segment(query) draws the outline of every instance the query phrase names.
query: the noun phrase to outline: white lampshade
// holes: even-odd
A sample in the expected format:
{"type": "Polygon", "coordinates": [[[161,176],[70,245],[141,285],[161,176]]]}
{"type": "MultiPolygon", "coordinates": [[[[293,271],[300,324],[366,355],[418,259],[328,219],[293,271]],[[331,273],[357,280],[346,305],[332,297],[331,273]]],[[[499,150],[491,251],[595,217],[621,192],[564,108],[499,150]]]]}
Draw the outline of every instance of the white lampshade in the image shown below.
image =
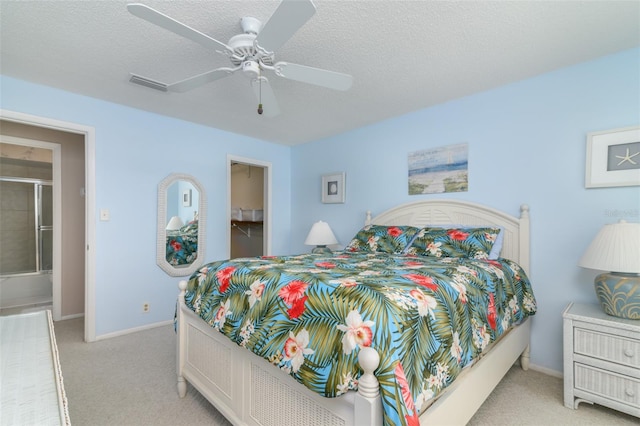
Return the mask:
{"type": "Polygon", "coordinates": [[[183,221],[177,216],[173,216],[170,220],[166,227],[166,230],[177,230],[184,226],[183,221]]]}
{"type": "Polygon", "coordinates": [[[338,241],[332,231],[327,222],[319,221],[314,223],[304,243],[306,245],[312,245],[321,246],[338,244],[338,241]]]}
{"type": "Polygon", "coordinates": [[[596,236],[580,260],[579,266],[591,269],[613,272],[624,273],[640,273],[640,223],[628,223],[622,220],[618,223],[605,225],[596,236]]]}

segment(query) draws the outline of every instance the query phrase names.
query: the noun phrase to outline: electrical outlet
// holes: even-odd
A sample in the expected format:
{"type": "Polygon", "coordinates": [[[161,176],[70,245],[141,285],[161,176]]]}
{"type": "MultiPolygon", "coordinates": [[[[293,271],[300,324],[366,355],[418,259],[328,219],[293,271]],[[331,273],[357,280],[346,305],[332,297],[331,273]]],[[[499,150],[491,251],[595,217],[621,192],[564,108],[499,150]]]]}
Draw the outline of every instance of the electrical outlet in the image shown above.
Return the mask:
{"type": "Polygon", "coordinates": [[[150,308],[150,304],[147,302],[148,303],[143,303],[142,307],[142,311],[145,313],[149,312],[150,308]]]}

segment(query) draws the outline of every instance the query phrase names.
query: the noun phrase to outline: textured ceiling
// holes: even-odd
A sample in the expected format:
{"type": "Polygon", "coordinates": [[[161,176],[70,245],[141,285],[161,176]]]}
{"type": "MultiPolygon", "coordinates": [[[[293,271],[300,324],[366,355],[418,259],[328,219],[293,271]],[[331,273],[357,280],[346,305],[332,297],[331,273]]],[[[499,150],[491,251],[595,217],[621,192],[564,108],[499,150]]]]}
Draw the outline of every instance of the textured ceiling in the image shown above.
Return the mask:
{"type": "MultiPolygon", "coordinates": [[[[275,55],[277,60],[352,74],[355,82],[348,92],[335,91],[274,76],[268,76],[283,113],[273,119],[256,114],[256,101],[248,79],[239,73],[185,93],[165,93],[129,83],[129,72],[170,83],[229,64],[226,57],[129,14],[124,1],[0,1],[0,70],[1,74],[281,144],[293,145],[332,136],[355,128],[567,66],[640,45],[640,1],[367,1],[342,1],[314,0],[317,12],[275,55]]],[[[139,1],[224,43],[240,31],[239,18],[249,15],[266,22],[280,1],[139,1]]]]}

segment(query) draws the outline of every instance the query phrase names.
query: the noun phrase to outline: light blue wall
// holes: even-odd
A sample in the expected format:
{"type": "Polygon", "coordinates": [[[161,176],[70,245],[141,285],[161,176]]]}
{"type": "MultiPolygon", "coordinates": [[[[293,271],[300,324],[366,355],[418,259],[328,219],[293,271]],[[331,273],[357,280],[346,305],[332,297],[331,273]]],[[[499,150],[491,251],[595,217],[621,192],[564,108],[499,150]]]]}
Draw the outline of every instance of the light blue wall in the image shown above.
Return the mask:
{"type": "Polygon", "coordinates": [[[110,222],[101,222],[98,217],[93,218],[96,225],[96,336],[166,320],[173,318],[179,278],[167,276],[156,264],[156,228],[157,184],[171,173],[189,173],[201,182],[206,192],[208,203],[206,246],[206,260],[226,258],[227,206],[227,153],[272,163],[273,183],[273,236],[272,250],[274,254],[289,253],[290,211],[290,148],[78,95],[6,77],[0,77],[0,107],[7,110],[88,126],[95,128],[96,160],[96,216],[100,209],[110,209],[110,222]],[[150,313],[142,314],[142,302],[150,302],[150,313]]]}
{"type": "Polygon", "coordinates": [[[596,271],[584,270],[576,265],[583,252],[602,225],[623,219],[636,222],[640,221],[640,187],[584,189],[586,137],[588,132],[640,125],[640,50],[630,50],[392,119],[321,141],[294,147],[292,153],[292,251],[309,251],[302,243],[313,222],[320,220],[328,221],[341,244],[346,244],[362,225],[367,209],[375,214],[401,203],[445,196],[479,202],[518,216],[520,203],[530,205],[532,224],[532,254],[531,277],[540,309],[533,324],[532,363],[551,370],[562,372],[562,310],[571,301],[597,302],[592,286],[596,271]],[[469,143],[469,191],[464,193],[409,196],[407,186],[407,156],[409,152],[462,142],[469,143]],[[320,199],[320,175],[338,171],[346,172],[346,204],[321,204],[320,199]]]}
{"type": "Polygon", "coordinates": [[[413,151],[463,142],[469,143],[469,191],[447,196],[479,202],[517,215],[520,203],[530,204],[532,219],[532,279],[539,302],[539,312],[534,323],[532,350],[534,364],[561,372],[561,311],[570,300],[595,302],[592,284],[595,273],[577,267],[579,257],[602,225],[619,220],[640,221],[640,188],[584,189],[586,133],[640,124],[640,50],[631,50],[358,129],[326,140],[290,148],[1,76],[0,108],[96,128],[96,215],[103,207],[111,210],[111,222],[96,222],[96,336],[169,319],[173,316],[177,278],[168,277],[155,264],[156,199],[158,183],[171,172],[191,173],[204,185],[208,199],[207,260],[226,257],[226,154],[231,154],[273,163],[273,254],[309,251],[302,243],[313,221],[328,220],[341,243],[346,244],[362,224],[367,209],[376,214],[395,205],[440,195],[407,196],[407,154],[413,151]],[[337,171],[347,172],[347,204],[324,205],[320,201],[320,175],[337,171]],[[151,302],[151,313],[141,314],[141,302],[151,302]],[[175,143],[182,149],[174,153],[175,143]]]}

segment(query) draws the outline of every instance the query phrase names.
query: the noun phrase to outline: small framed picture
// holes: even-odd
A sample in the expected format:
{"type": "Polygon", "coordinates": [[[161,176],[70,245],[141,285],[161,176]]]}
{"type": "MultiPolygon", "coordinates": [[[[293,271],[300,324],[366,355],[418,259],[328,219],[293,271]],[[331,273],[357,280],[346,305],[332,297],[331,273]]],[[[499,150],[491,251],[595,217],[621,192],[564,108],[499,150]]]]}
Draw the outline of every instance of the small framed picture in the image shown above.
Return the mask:
{"type": "Polygon", "coordinates": [[[335,173],[324,175],[322,177],[322,203],[345,203],[345,175],[344,171],[339,173],[335,173]]]}
{"type": "Polygon", "coordinates": [[[191,189],[187,189],[182,191],[182,206],[185,207],[191,207],[192,203],[192,191],[191,189]]]}
{"type": "Polygon", "coordinates": [[[589,133],[587,140],[585,188],[629,186],[640,186],[640,126],[589,133]]]}

